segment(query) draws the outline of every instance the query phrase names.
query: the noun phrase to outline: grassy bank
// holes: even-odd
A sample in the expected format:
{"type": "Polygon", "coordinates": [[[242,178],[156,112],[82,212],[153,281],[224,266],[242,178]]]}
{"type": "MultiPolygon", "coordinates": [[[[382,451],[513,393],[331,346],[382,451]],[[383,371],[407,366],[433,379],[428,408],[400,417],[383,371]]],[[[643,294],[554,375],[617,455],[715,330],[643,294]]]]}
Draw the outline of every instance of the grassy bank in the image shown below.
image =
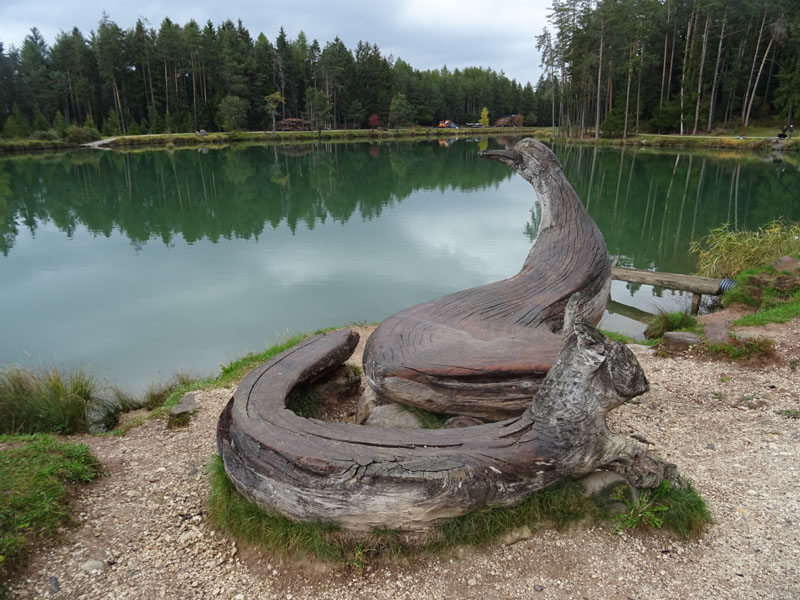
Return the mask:
{"type": "MultiPolygon", "coordinates": [[[[601,138],[596,141],[593,137],[575,138],[556,138],[570,144],[579,144],[617,147],[621,146],[641,148],[675,148],[698,149],[716,149],[762,151],[772,150],[775,146],[775,139],[767,137],[719,136],[705,136],[638,134],[625,139],[619,138],[601,138]]],[[[784,141],[779,147],[784,151],[795,151],[800,150],[799,138],[784,141]]]]}
{"type": "Polygon", "coordinates": [[[100,475],[99,464],[86,445],[61,442],[48,435],[18,436],[1,435],[0,440],[0,544],[0,580],[25,557],[34,542],[57,534],[59,527],[69,523],[68,504],[70,484],[89,482],[100,475]]]}
{"type": "Polygon", "coordinates": [[[515,135],[542,135],[543,128],[485,128],[469,129],[416,128],[337,130],[278,132],[249,131],[245,132],[221,132],[202,135],[190,133],[132,136],[121,136],[115,138],[107,145],[112,148],[125,148],[135,146],[216,146],[234,143],[265,143],[335,141],[375,141],[433,139],[463,137],[515,135]]]}

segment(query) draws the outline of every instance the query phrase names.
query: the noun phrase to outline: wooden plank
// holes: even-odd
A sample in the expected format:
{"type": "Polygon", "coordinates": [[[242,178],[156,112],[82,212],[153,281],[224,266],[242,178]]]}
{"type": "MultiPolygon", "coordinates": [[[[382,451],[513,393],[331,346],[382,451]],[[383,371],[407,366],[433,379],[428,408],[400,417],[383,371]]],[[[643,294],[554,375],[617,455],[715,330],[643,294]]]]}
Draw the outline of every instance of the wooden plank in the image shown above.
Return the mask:
{"type": "Polygon", "coordinates": [[[661,272],[616,267],[612,267],[611,272],[612,279],[661,287],[674,290],[686,291],[699,294],[718,295],[722,280],[719,279],[661,272]]]}

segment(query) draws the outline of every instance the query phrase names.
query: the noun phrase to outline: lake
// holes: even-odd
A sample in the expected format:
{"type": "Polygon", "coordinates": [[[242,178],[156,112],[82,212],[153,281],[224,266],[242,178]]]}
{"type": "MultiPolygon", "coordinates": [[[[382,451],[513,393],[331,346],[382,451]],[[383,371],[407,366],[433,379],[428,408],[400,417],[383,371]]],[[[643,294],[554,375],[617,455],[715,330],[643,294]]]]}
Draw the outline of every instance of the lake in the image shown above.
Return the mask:
{"type": "MultiPolygon", "coordinates": [[[[359,321],[373,322],[426,299],[516,274],[535,238],[538,217],[532,187],[502,165],[477,158],[478,148],[502,147],[503,140],[458,140],[445,142],[321,144],[120,153],[100,150],[0,159],[0,364],[81,366],[133,392],[181,367],[203,376],[248,351],[260,351],[288,334],[359,321]]],[[[796,164],[743,154],[638,151],[577,146],[555,146],[569,178],[622,266],[691,273],[695,264],[688,250],[691,240],[724,223],[752,229],[775,218],[800,219],[800,176],[796,164]]],[[[647,310],[687,308],[689,300],[672,292],[614,281],[612,299],[647,310]]],[[[631,334],[641,333],[642,325],[618,315],[607,314],[601,326],[631,334]]]]}

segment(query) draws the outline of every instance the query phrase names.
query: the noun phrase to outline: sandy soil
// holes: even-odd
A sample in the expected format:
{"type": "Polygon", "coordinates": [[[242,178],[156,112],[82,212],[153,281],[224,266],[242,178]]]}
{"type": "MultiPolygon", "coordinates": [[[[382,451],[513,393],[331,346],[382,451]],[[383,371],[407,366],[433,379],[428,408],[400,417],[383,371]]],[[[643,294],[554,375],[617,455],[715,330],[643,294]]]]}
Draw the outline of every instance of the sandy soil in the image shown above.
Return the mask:
{"type": "Polygon", "coordinates": [[[709,361],[690,356],[664,358],[639,345],[635,350],[651,382],[651,392],[615,411],[608,420],[613,431],[645,437],[656,452],[676,463],[707,501],[716,521],[699,540],[686,542],[662,532],[613,534],[609,528],[585,523],[560,532],[549,527],[482,549],[465,549],[446,556],[420,558],[358,568],[306,560],[293,563],[252,548],[242,548],[209,526],[203,510],[209,484],[202,470],[215,451],[214,434],[217,417],[233,389],[218,389],[199,393],[200,414],[184,429],[166,430],[163,422],[153,420],[122,437],[82,436],[109,470],[109,476],[80,490],[73,506],[79,524],[64,531],[60,539],[34,553],[10,592],[13,598],[198,598],[355,599],[666,598],[800,598],[800,420],[786,415],[800,408],[800,321],[759,329],[775,341],[779,361],[763,368],[709,361]],[[90,559],[102,563],[100,570],[87,572],[90,559]]]}

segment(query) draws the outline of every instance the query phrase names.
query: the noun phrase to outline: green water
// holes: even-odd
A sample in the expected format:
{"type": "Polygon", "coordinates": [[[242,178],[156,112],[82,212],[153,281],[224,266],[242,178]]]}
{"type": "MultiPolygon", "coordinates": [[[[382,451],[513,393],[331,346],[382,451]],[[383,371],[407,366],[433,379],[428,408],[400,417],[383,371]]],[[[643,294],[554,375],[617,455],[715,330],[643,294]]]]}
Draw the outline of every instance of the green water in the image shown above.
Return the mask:
{"type": "MultiPolygon", "coordinates": [[[[87,366],[102,377],[138,392],[157,375],[167,376],[179,366],[204,375],[249,350],[261,350],[286,334],[356,321],[376,321],[419,301],[516,274],[535,236],[536,214],[533,188],[502,165],[478,159],[475,153],[488,142],[460,140],[446,146],[440,142],[320,145],[120,153],[96,151],[0,160],[0,364],[87,366]]],[[[732,158],[703,155],[556,147],[568,175],[622,265],[690,273],[694,263],[687,251],[690,240],[725,222],[749,229],[777,217],[798,219],[800,176],[795,166],[741,154],[732,158]]],[[[647,310],[680,308],[687,302],[681,295],[614,282],[612,298],[647,310]]],[[[604,326],[635,334],[639,325],[609,314],[604,326]]]]}

